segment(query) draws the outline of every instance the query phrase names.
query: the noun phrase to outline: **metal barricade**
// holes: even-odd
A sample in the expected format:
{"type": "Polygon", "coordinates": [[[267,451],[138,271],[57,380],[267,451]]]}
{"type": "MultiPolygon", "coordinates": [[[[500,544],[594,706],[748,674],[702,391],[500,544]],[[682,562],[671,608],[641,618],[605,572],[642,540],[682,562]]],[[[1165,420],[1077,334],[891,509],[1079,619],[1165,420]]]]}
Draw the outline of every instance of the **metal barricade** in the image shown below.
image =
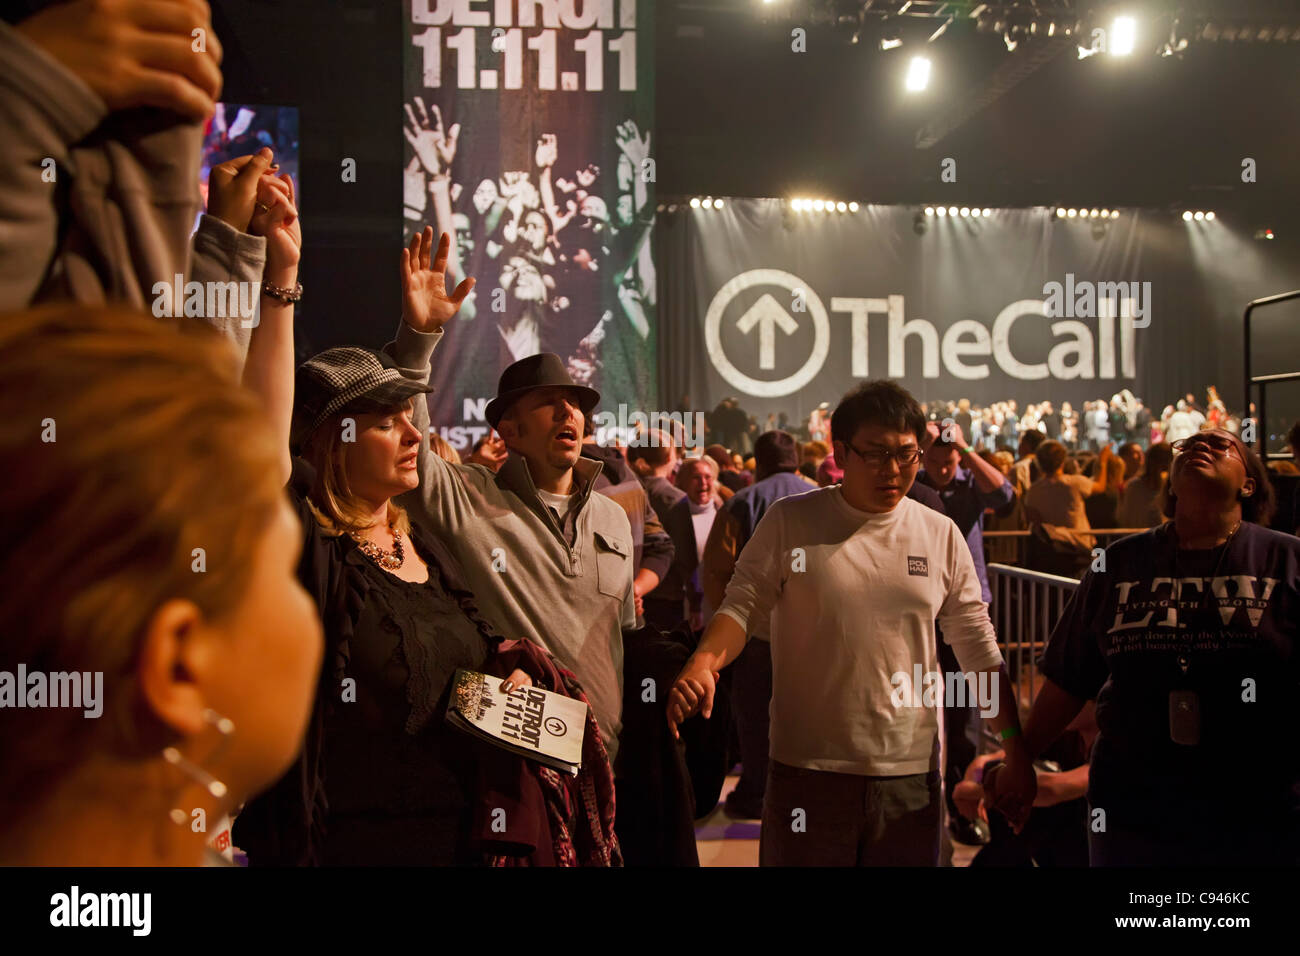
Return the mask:
{"type": "MultiPolygon", "coordinates": [[[[1024,542],[1032,533],[1029,529],[1020,530],[983,530],[982,535],[987,545],[995,541],[1011,540],[1017,544],[1014,560],[1016,564],[1024,564],[1026,559],[1024,542]]],[[[1098,546],[1106,547],[1123,537],[1148,531],[1150,528],[1103,528],[1101,529],[1091,529],[1086,532],[1096,539],[1098,546]]]]}
{"type": "Polygon", "coordinates": [[[1011,681],[1015,699],[1025,713],[1031,707],[1042,681],[1037,662],[1055,625],[1080,582],[1076,579],[1022,569],[1003,564],[991,563],[987,567],[992,598],[990,613],[1011,681]]]}

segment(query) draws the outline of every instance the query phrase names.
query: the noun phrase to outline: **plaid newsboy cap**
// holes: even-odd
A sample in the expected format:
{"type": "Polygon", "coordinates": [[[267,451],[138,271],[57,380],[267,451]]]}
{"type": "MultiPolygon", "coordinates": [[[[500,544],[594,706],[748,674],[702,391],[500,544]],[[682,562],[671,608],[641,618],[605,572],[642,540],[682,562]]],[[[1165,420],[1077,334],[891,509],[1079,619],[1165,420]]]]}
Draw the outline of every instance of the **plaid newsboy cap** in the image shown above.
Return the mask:
{"type": "Polygon", "coordinates": [[[296,451],[315,430],[332,416],[341,412],[379,412],[405,403],[412,395],[434,392],[433,386],[404,377],[390,356],[384,353],[359,347],[348,346],[329,349],[314,356],[298,367],[295,382],[295,404],[290,444],[296,451]]]}

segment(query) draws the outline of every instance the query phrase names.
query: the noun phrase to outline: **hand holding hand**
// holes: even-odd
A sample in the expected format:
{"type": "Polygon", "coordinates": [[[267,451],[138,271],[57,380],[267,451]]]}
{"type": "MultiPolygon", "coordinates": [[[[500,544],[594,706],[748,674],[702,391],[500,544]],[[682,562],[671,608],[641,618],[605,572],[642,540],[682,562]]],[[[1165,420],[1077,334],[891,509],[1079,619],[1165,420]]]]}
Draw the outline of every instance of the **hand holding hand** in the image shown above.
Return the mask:
{"type": "Polygon", "coordinates": [[[240,232],[247,232],[257,203],[261,200],[258,194],[263,175],[270,171],[274,158],[271,148],[264,147],[251,155],[237,157],[215,166],[210,169],[208,187],[208,214],[223,221],[240,232]]]}
{"type": "Polygon", "coordinates": [[[248,228],[251,234],[267,237],[267,258],[266,271],[268,280],[277,285],[287,285],[296,279],[302,241],[301,228],[295,201],[296,193],[292,178],[286,173],[277,178],[267,173],[259,180],[255,212],[248,228]]]}
{"type": "Polygon", "coordinates": [[[679,738],[678,727],[683,721],[697,713],[702,713],[706,719],[711,716],[717,680],[720,675],[692,656],[679,675],[670,691],[667,704],[667,716],[675,739],[679,738]]]}
{"type": "Polygon", "coordinates": [[[403,321],[415,331],[432,333],[439,330],[458,310],[475,283],[473,278],[465,278],[449,296],[446,288],[445,277],[451,238],[446,232],[441,235],[435,256],[430,260],[433,238],[433,227],[427,227],[411,240],[410,246],[402,250],[400,268],[403,296],[403,321]]]}
{"type": "Polygon", "coordinates": [[[1004,815],[1017,835],[1022,831],[1030,815],[1037,792],[1037,779],[1032,763],[1026,759],[1012,756],[1005,764],[991,766],[984,771],[983,785],[987,802],[1004,815]]]}

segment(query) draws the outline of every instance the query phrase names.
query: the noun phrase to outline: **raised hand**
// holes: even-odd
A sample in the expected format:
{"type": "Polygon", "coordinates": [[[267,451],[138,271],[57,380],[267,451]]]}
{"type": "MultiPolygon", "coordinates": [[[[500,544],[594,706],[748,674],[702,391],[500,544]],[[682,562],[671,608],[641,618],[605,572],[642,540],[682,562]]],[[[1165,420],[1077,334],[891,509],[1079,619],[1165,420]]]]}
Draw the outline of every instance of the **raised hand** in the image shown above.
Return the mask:
{"type": "Polygon", "coordinates": [[[449,178],[451,164],[454,158],[461,129],[460,124],[454,124],[445,133],[440,110],[435,104],[432,108],[432,121],[421,96],[414,97],[415,110],[408,104],[403,105],[409,123],[403,127],[404,134],[428,174],[437,179],[449,178]]]}
{"type": "Polygon", "coordinates": [[[400,267],[403,297],[403,321],[415,331],[432,333],[439,330],[458,310],[475,283],[473,278],[465,278],[449,296],[447,291],[445,275],[452,237],[447,233],[442,233],[431,263],[431,251],[433,247],[433,230],[431,226],[412,238],[410,246],[402,249],[400,267]]]}
{"type": "Polygon", "coordinates": [[[538,141],[535,156],[536,165],[540,168],[551,168],[558,159],[558,148],[555,134],[544,134],[538,141]]]}
{"type": "Polygon", "coordinates": [[[255,204],[261,201],[258,194],[263,175],[269,171],[274,158],[271,149],[264,147],[256,153],[231,159],[212,168],[209,174],[208,191],[208,214],[225,222],[240,232],[247,232],[255,210],[255,204]]]}
{"type": "Polygon", "coordinates": [[[283,285],[296,275],[302,240],[300,221],[296,207],[296,191],[291,177],[286,172],[278,178],[266,172],[258,182],[256,209],[249,226],[250,233],[267,237],[267,257],[266,272],[268,280],[277,285],[283,285]]]}
{"type": "Polygon", "coordinates": [[[650,147],[650,135],[648,131],[642,140],[639,135],[638,127],[634,121],[629,120],[619,125],[616,134],[616,142],[620,149],[633,164],[635,170],[639,171],[644,160],[649,157],[650,147]]]}

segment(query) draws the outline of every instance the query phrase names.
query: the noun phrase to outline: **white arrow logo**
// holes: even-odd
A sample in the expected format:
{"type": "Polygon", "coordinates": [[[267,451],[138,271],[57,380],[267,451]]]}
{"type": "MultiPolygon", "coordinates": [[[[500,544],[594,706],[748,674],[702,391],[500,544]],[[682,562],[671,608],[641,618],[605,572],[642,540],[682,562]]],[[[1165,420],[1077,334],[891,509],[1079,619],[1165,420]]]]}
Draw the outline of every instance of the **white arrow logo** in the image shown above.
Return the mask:
{"type": "Polygon", "coordinates": [[[738,321],[737,326],[740,333],[749,334],[757,324],[759,328],[759,369],[764,370],[771,370],[775,368],[775,359],[776,329],[778,325],[785,334],[790,335],[798,330],[798,324],[771,295],[765,293],[738,321]]]}
{"type": "MultiPolygon", "coordinates": [[[[722,378],[745,394],[763,397],[776,397],[792,394],[812,380],[824,363],[829,352],[830,336],[829,320],[823,303],[807,283],[795,275],[775,269],[756,269],[739,274],[723,285],[712,299],[705,316],[705,340],[708,357],[722,378]],[[766,285],[805,294],[813,335],[812,350],[804,364],[787,378],[776,380],[757,379],[740,371],[727,356],[722,346],[722,324],[727,306],[738,294],[751,287],[766,285]]],[[[748,335],[757,325],[759,337],[759,370],[775,369],[776,332],[778,325],[783,333],[790,336],[800,328],[799,322],[785,311],[778,299],[766,293],[737,320],[737,330],[748,335]]]]}

